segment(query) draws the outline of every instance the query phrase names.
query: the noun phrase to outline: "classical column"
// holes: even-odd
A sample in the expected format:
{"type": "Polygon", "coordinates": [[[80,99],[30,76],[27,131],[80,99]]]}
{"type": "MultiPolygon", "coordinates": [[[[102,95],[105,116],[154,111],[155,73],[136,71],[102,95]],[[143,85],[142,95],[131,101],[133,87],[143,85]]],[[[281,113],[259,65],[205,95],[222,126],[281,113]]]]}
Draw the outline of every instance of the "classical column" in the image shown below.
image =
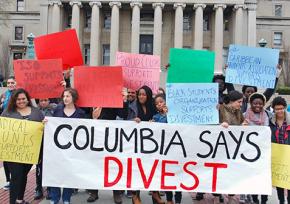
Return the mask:
{"type": "Polygon", "coordinates": [[[75,29],[77,33],[77,34],[79,38],[80,30],[80,7],[82,6],[81,2],[77,1],[71,1],[70,4],[72,7],[72,23],[71,27],[75,29]]]}
{"type": "Polygon", "coordinates": [[[214,42],[215,60],[215,72],[220,73],[222,73],[223,59],[223,34],[224,28],[223,15],[223,11],[226,7],[226,5],[222,4],[216,4],[215,6],[214,4],[215,14],[215,25],[214,42]]]}
{"type": "Polygon", "coordinates": [[[154,11],[154,29],[153,46],[153,54],[161,56],[161,52],[162,38],[162,10],[164,7],[164,3],[154,3],[152,4],[154,11]]]}
{"type": "Polygon", "coordinates": [[[195,4],[193,9],[195,9],[195,21],[194,38],[194,49],[199,49],[199,50],[203,49],[203,11],[206,6],[205,4],[195,4]]]}
{"type": "Polygon", "coordinates": [[[100,65],[99,59],[100,53],[100,13],[101,3],[97,1],[94,1],[89,3],[89,4],[92,8],[91,23],[91,27],[90,46],[90,64],[91,66],[95,66],[100,65]]]}
{"type": "Polygon", "coordinates": [[[256,11],[257,5],[253,3],[254,4],[247,4],[248,12],[248,46],[256,46],[256,11]]]}
{"type": "Polygon", "coordinates": [[[234,39],[234,43],[237,44],[243,44],[243,9],[245,9],[245,6],[243,5],[236,5],[234,6],[235,16],[235,26],[234,39]]]}
{"type": "Polygon", "coordinates": [[[119,8],[121,7],[121,3],[119,2],[110,2],[109,4],[112,9],[111,14],[111,31],[110,36],[110,64],[113,65],[115,64],[115,60],[116,52],[118,51],[119,47],[119,8]]]}
{"type": "Polygon", "coordinates": [[[132,8],[132,19],[131,26],[132,24],[131,37],[131,53],[139,53],[139,49],[140,33],[140,8],[142,8],[142,3],[138,2],[134,2],[130,3],[130,5],[132,8]]]}
{"type": "Polygon", "coordinates": [[[51,31],[53,32],[57,32],[61,31],[61,24],[60,26],[61,18],[61,11],[60,6],[61,8],[62,4],[60,1],[53,1],[49,2],[49,5],[53,7],[52,10],[52,24],[51,31]]]}
{"type": "Polygon", "coordinates": [[[44,3],[40,3],[40,25],[44,25],[42,26],[41,27],[41,32],[38,34],[44,35],[48,33],[48,20],[49,10],[49,6],[48,2],[42,2],[44,3]]]}
{"type": "Polygon", "coordinates": [[[182,48],[183,46],[183,10],[186,6],[186,4],[182,3],[176,3],[174,4],[175,14],[175,24],[174,41],[174,47],[177,48],[182,48]]]}

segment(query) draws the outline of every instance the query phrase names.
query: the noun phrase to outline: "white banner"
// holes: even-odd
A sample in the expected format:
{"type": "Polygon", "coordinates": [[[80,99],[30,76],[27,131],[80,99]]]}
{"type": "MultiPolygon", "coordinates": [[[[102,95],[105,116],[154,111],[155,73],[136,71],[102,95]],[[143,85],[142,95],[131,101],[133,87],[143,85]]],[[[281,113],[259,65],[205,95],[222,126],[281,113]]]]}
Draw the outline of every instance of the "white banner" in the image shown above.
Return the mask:
{"type": "Polygon", "coordinates": [[[54,186],[87,189],[105,189],[166,190],[190,191],[203,192],[212,192],[230,194],[271,194],[271,135],[269,127],[253,126],[246,127],[238,126],[233,126],[227,129],[220,126],[197,126],[142,122],[138,124],[132,121],[115,121],[59,118],[49,118],[45,126],[44,145],[43,186],[54,186]]]}

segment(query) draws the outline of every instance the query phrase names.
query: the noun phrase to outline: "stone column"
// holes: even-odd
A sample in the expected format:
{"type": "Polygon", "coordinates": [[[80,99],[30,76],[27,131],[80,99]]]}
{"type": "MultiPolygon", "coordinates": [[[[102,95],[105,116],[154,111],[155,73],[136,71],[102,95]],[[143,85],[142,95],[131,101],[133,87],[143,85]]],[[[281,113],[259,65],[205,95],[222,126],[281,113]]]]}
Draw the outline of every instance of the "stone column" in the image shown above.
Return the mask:
{"type": "Polygon", "coordinates": [[[174,41],[174,47],[177,48],[182,48],[183,46],[183,10],[186,6],[186,4],[182,3],[176,3],[174,4],[175,14],[175,24],[174,41]]]}
{"type": "Polygon", "coordinates": [[[164,3],[153,3],[154,15],[154,29],[153,46],[153,54],[161,56],[161,52],[162,38],[162,10],[164,7],[164,3]]]}
{"type": "Polygon", "coordinates": [[[134,2],[130,3],[130,7],[131,6],[133,10],[132,11],[132,20],[131,25],[132,23],[131,40],[131,53],[139,53],[139,49],[140,33],[140,8],[142,8],[142,3],[138,2],[134,2]]]}
{"type": "Polygon", "coordinates": [[[49,6],[48,2],[40,2],[40,25],[44,25],[42,26],[41,27],[41,32],[38,34],[44,35],[48,33],[48,24],[49,6]]]}
{"type": "Polygon", "coordinates": [[[248,46],[256,46],[256,10],[257,6],[254,2],[253,4],[247,4],[248,12],[248,46]]]}
{"type": "Polygon", "coordinates": [[[52,24],[51,31],[54,32],[60,32],[61,30],[61,24],[60,26],[61,18],[61,11],[60,6],[61,8],[62,4],[60,1],[52,1],[48,3],[50,4],[49,5],[53,7],[52,10],[52,24]]]}
{"type": "Polygon", "coordinates": [[[235,27],[234,40],[235,44],[243,44],[243,9],[245,9],[245,6],[243,5],[235,5],[233,10],[235,11],[235,27]]]}
{"type": "Polygon", "coordinates": [[[195,4],[193,9],[195,9],[195,20],[194,37],[194,49],[198,49],[199,50],[203,49],[203,11],[206,6],[205,4],[195,4]]]}
{"type": "Polygon", "coordinates": [[[100,13],[101,3],[97,1],[94,1],[89,3],[89,4],[92,8],[91,23],[91,27],[90,46],[90,64],[91,66],[95,66],[100,65],[100,60],[99,62],[100,56],[100,13]]]}
{"type": "Polygon", "coordinates": [[[214,42],[215,60],[215,72],[220,73],[222,73],[223,59],[223,34],[224,28],[223,15],[223,11],[226,7],[226,5],[222,4],[216,4],[215,6],[214,4],[215,16],[215,25],[214,42]]]}
{"type": "Polygon", "coordinates": [[[81,2],[77,1],[71,1],[70,4],[72,7],[72,23],[71,27],[75,29],[78,36],[79,38],[80,36],[80,7],[82,6],[81,2]]]}
{"type": "Polygon", "coordinates": [[[119,8],[121,8],[121,3],[119,2],[110,2],[109,4],[112,9],[111,16],[111,21],[110,46],[110,65],[114,65],[115,63],[116,52],[118,51],[119,47],[119,8]]]}

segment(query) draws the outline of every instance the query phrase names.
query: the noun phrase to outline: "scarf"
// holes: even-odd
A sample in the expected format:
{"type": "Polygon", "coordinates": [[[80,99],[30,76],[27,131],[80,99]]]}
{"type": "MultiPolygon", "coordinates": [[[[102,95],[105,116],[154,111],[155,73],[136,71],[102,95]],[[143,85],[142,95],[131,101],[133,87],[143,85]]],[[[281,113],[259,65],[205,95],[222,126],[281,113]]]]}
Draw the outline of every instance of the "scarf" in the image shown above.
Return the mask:
{"type": "Polygon", "coordinates": [[[245,114],[245,119],[249,120],[248,121],[253,123],[253,124],[261,126],[261,125],[265,125],[267,120],[268,120],[268,118],[267,114],[264,109],[262,112],[258,113],[254,113],[250,107],[249,110],[248,108],[245,114]],[[257,114],[259,115],[257,118],[257,114]]]}

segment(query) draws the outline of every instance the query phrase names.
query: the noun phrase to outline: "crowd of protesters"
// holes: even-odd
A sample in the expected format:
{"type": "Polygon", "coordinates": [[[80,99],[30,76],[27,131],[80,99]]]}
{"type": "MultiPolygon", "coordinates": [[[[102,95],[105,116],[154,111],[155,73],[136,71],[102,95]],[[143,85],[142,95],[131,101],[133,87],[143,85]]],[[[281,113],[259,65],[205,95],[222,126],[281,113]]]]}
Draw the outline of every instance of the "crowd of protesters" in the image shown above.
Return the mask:
{"type": "MultiPolygon", "coordinates": [[[[99,107],[82,109],[77,106],[78,94],[77,90],[69,87],[69,83],[64,81],[60,82],[65,88],[59,99],[42,99],[36,100],[37,103],[33,104],[28,93],[23,88],[16,89],[16,82],[14,77],[8,77],[7,82],[8,90],[1,97],[1,105],[2,117],[7,117],[34,121],[45,122],[44,116],[72,118],[83,118],[113,120],[133,120],[138,123],[142,121],[147,121],[163,123],[167,123],[167,110],[165,92],[161,87],[154,97],[152,91],[148,86],[144,85],[137,90],[125,89],[124,94],[124,101],[123,108],[103,108],[99,107]]],[[[265,107],[266,103],[274,93],[275,89],[268,89],[263,93],[258,93],[256,87],[250,86],[242,86],[242,93],[234,89],[234,85],[225,83],[225,76],[218,75],[213,77],[213,82],[219,83],[219,105],[218,103],[220,125],[226,128],[232,125],[243,125],[270,126],[272,133],[272,142],[275,143],[290,145],[290,116],[287,112],[287,104],[285,99],[279,96],[273,99],[270,107],[265,107]]],[[[13,162],[3,162],[7,184],[3,188],[10,191],[10,204],[28,204],[24,200],[24,196],[28,173],[33,165],[13,162]]],[[[65,188],[62,190],[58,187],[51,186],[47,188],[47,199],[50,199],[51,204],[57,204],[62,198],[63,204],[69,204],[73,193],[76,189],[65,188]]],[[[231,203],[249,202],[266,204],[268,197],[265,195],[261,195],[261,199],[256,195],[239,195],[237,200],[237,195],[228,195],[225,202],[224,195],[214,194],[215,198],[221,203],[226,202],[231,203]]],[[[182,202],[182,192],[166,192],[166,202],[160,197],[161,192],[153,191],[151,193],[153,204],[178,204],[182,202]]],[[[35,199],[41,199],[44,195],[41,183],[42,173],[42,150],[39,159],[39,163],[36,168],[36,180],[35,199]]],[[[129,191],[125,194],[132,199],[132,204],[141,204],[140,191],[137,189],[133,191],[129,191]]],[[[94,189],[88,190],[89,196],[86,202],[95,202],[98,198],[98,190],[94,189]]],[[[115,204],[121,204],[124,191],[114,190],[113,196],[115,204]]],[[[285,200],[284,189],[277,187],[277,193],[280,204],[284,204],[285,200]]],[[[197,193],[195,198],[198,202],[206,198],[203,193],[197,193]]],[[[288,189],[288,195],[287,200],[290,204],[290,193],[288,189]]],[[[276,85],[278,78],[278,74],[277,76],[276,85]]]]}

